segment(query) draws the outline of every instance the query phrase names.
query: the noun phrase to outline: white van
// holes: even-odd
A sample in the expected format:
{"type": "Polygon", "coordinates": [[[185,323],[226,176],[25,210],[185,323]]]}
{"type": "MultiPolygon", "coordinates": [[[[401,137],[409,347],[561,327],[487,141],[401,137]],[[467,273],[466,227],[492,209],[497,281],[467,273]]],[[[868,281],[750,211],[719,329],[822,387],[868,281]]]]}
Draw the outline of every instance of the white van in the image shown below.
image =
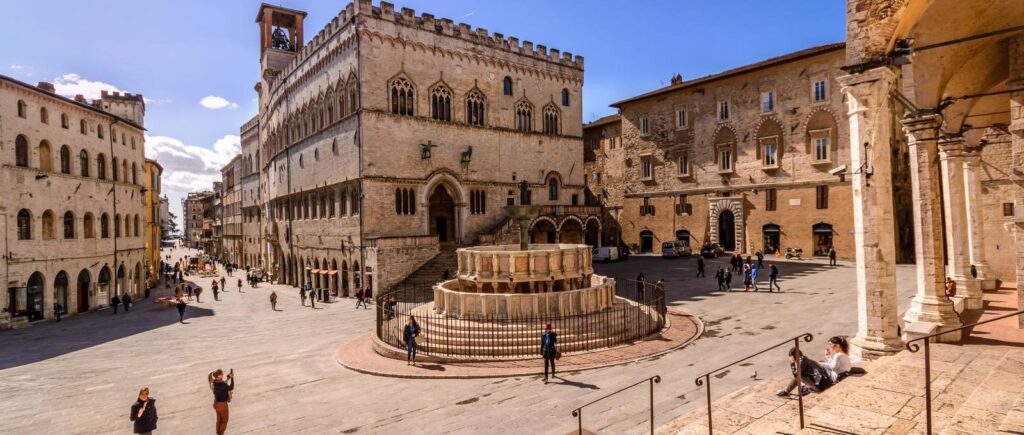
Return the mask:
{"type": "Polygon", "coordinates": [[[592,252],[592,261],[597,262],[604,262],[617,261],[620,259],[618,247],[611,246],[613,247],[602,247],[594,248],[592,252]]]}
{"type": "Polygon", "coordinates": [[[662,256],[668,258],[692,255],[692,249],[686,244],[678,240],[673,241],[667,241],[662,243],[662,256]]]}

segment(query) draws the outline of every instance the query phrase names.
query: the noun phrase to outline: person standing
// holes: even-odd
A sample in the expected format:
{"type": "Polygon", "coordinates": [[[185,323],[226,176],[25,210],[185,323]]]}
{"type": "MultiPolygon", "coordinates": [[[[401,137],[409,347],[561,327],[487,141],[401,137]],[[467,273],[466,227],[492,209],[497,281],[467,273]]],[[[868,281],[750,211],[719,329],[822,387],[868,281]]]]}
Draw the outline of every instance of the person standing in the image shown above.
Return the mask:
{"type": "Polygon", "coordinates": [[[311,308],[315,309],[316,292],[312,290],[311,290],[309,294],[309,299],[311,306],[311,308]]]}
{"type": "Polygon", "coordinates": [[[364,291],[361,289],[359,289],[356,294],[355,296],[357,300],[357,303],[355,308],[357,309],[359,308],[360,304],[364,304],[363,300],[364,296],[364,291]]]}
{"type": "MultiPolygon", "coordinates": [[[[197,286],[196,288],[195,286],[194,292],[196,299],[197,303],[201,303],[200,297],[201,291],[202,293],[202,288],[197,286]]],[[[190,287],[189,285],[190,290],[192,289],[191,285],[190,287]]]]}
{"type": "Polygon", "coordinates": [[[645,277],[642,272],[637,275],[636,282],[637,300],[643,300],[644,296],[644,289],[646,284],[645,281],[645,277]]]}
{"type": "Polygon", "coordinates": [[[113,314],[117,315],[118,306],[120,305],[121,301],[119,297],[115,294],[113,298],[111,300],[111,305],[113,306],[114,310],[113,314]]]}
{"type": "Polygon", "coordinates": [[[743,275],[744,279],[743,280],[745,288],[745,291],[750,292],[752,283],[751,276],[751,267],[748,265],[743,265],[743,275]]]}
{"type": "Polygon", "coordinates": [[[724,267],[720,266],[715,275],[716,280],[718,284],[718,291],[726,290],[725,281],[725,274],[724,267]]]}
{"type": "Polygon", "coordinates": [[[269,298],[270,298],[270,302],[272,309],[272,311],[277,311],[276,306],[278,296],[277,295],[275,291],[272,291],[269,298]]]}
{"type": "Polygon", "coordinates": [[[147,386],[140,389],[136,402],[132,406],[129,415],[130,419],[133,423],[133,433],[138,434],[150,434],[157,429],[157,423],[158,417],[155,405],[155,399],[149,397],[149,390],[147,386]]]}
{"type": "Polygon", "coordinates": [[[837,265],[836,260],[837,256],[836,252],[834,248],[830,246],[828,250],[828,255],[830,266],[835,266],[837,265]]]}
{"type": "Polygon", "coordinates": [[[226,286],[226,279],[223,277],[221,277],[220,282],[221,291],[225,292],[227,291],[226,286]]]}
{"type": "Polygon", "coordinates": [[[191,299],[193,295],[193,287],[190,285],[186,284],[185,287],[186,291],[185,292],[189,301],[191,301],[191,299]]]}
{"type": "Polygon", "coordinates": [[[697,276],[695,277],[705,277],[705,265],[704,260],[702,256],[698,256],[697,265],[697,276]]]}
{"type": "Polygon", "coordinates": [[[62,305],[56,302],[54,302],[54,315],[56,319],[56,322],[60,322],[63,309],[62,305]]]}
{"type": "Polygon", "coordinates": [[[241,293],[242,293],[242,291],[243,283],[241,278],[240,277],[237,281],[238,292],[241,293]]]}
{"type": "MultiPolygon", "coordinates": [[[[301,305],[305,307],[306,295],[306,289],[305,285],[301,286],[300,287],[300,297],[301,305]]],[[[358,304],[357,302],[357,306],[358,308],[358,304]]]]}
{"type": "Polygon", "coordinates": [[[227,378],[228,382],[225,382],[223,371],[219,369],[208,375],[208,382],[214,395],[214,402],[213,407],[216,414],[216,435],[222,435],[225,433],[229,417],[229,403],[233,394],[234,385],[233,370],[229,371],[227,378]]]}
{"type": "Polygon", "coordinates": [[[751,265],[750,268],[751,284],[752,282],[753,289],[755,292],[759,291],[758,284],[757,286],[758,279],[758,275],[759,267],[755,267],[754,265],[751,265]]]}
{"type": "Polygon", "coordinates": [[[555,361],[557,357],[556,343],[557,339],[557,335],[552,329],[552,325],[547,323],[541,338],[541,346],[540,351],[541,355],[544,360],[544,376],[543,380],[546,384],[548,380],[549,368],[550,365],[550,373],[551,377],[555,377],[555,361]]]}
{"type": "Polygon", "coordinates": [[[724,272],[724,278],[726,287],[726,291],[731,291],[731,284],[732,274],[731,270],[727,269],[724,272]]]}
{"type": "Polygon", "coordinates": [[[219,288],[217,283],[215,279],[212,285],[212,290],[214,295],[215,301],[219,301],[219,288]]]}
{"type": "Polygon", "coordinates": [[[178,297],[176,306],[179,316],[179,323],[183,323],[183,319],[186,307],[187,306],[184,300],[178,297]]]}
{"type": "Polygon", "coordinates": [[[757,260],[757,268],[762,270],[763,266],[764,254],[763,255],[762,251],[758,251],[755,253],[757,260]]]}
{"type": "Polygon", "coordinates": [[[769,290],[771,293],[773,286],[777,288],[780,293],[781,289],[777,282],[779,270],[774,263],[769,265],[769,290]]]}
{"type": "Polygon", "coordinates": [[[122,303],[124,308],[124,311],[127,313],[129,310],[132,300],[129,294],[126,293],[122,299],[122,303]]]}
{"type": "Polygon", "coordinates": [[[408,322],[403,331],[403,340],[406,344],[407,348],[407,365],[414,365],[417,348],[416,338],[420,333],[420,329],[414,317],[410,315],[408,322]]]}
{"type": "Polygon", "coordinates": [[[665,288],[665,280],[664,278],[660,278],[656,283],[655,285],[656,287],[662,289],[664,292],[665,288]]]}

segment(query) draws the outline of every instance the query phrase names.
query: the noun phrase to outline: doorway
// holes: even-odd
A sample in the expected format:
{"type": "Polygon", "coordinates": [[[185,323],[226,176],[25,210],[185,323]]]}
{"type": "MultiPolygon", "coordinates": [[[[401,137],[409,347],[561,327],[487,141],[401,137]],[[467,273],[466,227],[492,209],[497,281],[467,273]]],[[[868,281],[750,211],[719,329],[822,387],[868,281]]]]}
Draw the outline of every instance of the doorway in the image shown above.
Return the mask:
{"type": "Polygon", "coordinates": [[[78,312],[81,313],[89,311],[89,297],[90,277],[88,271],[83,269],[78,275],[77,284],[78,306],[78,312]]]}
{"type": "Polygon", "coordinates": [[[733,251],[736,249],[735,242],[735,218],[733,212],[729,210],[726,210],[721,212],[718,219],[718,243],[727,251],[733,251]]]}
{"type": "Polygon", "coordinates": [[[654,239],[653,231],[645,230],[640,232],[640,253],[650,253],[653,251],[654,239]]]}
{"type": "Polygon", "coordinates": [[[446,188],[442,185],[438,185],[434,189],[429,198],[429,214],[430,234],[438,236],[439,242],[445,242],[454,241],[455,227],[455,202],[446,188]]]}
{"type": "Polygon", "coordinates": [[[68,276],[64,271],[60,271],[54,281],[54,299],[60,306],[61,314],[68,314],[68,291],[69,281],[68,276]]]}
{"type": "Polygon", "coordinates": [[[766,255],[776,254],[780,248],[781,233],[780,226],[775,224],[765,224],[763,227],[763,253],[766,255]]]}

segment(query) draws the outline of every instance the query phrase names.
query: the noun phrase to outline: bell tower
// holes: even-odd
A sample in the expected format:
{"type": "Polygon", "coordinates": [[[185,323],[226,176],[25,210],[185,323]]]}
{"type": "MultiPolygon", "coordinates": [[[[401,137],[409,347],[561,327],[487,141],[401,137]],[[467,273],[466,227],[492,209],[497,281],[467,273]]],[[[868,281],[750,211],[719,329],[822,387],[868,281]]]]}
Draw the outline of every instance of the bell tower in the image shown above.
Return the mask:
{"type": "Polygon", "coordinates": [[[264,81],[268,79],[268,74],[275,75],[283,69],[303,46],[303,22],[306,12],[262,3],[255,21],[260,26],[261,68],[264,81]]]}

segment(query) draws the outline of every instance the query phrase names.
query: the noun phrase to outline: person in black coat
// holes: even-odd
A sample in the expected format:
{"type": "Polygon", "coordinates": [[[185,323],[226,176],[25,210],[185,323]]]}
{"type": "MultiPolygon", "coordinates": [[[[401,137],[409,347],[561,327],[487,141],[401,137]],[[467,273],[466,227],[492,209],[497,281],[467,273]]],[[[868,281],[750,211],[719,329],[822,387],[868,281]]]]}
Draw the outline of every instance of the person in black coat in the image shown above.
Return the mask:
{"type": "Polygon", "coordinates": [[[187,305],[183,299],[179,298],[177,301],[176,307],[179,315],[179,323],[183,323],[183,319],[186,308],[187,305]]]}
{"type": "Polygon", "coordinates": [[[143,387],[140,391],[136,402],[132,405],[129,417],[134,422],[133,433],[138,434],[150,434],[157,429],[157,423],[158,417],[155,405],[155,399],[149,397],[149,391],[148,387],[143,387]]]}
{"type": "Polygon", "coordinates": [[[116,295],[114,295],[114,296],[111,300],[111,304],[114,309],[114,310],[113,314],[117,314],[118,307],[121,303],[121,299],[116,295]]]}
{"type": "Polygon", "coordinates": [[[124,309],[125,312],[128,312],[132,301],[129,294],[126,293],[122,299],[122,302],[124,309]]]}
{"type": "Polygon", "coordinates": [[[558,356],[558,353],[556,349],[557,335],[552,329],[552,324],[546,323],[541,339],[540,353],[544,361],[544,376],[543,380],[546,384],[548,378],[549,365],[551,377],[555,377],[555,361],[558,356]]]}

